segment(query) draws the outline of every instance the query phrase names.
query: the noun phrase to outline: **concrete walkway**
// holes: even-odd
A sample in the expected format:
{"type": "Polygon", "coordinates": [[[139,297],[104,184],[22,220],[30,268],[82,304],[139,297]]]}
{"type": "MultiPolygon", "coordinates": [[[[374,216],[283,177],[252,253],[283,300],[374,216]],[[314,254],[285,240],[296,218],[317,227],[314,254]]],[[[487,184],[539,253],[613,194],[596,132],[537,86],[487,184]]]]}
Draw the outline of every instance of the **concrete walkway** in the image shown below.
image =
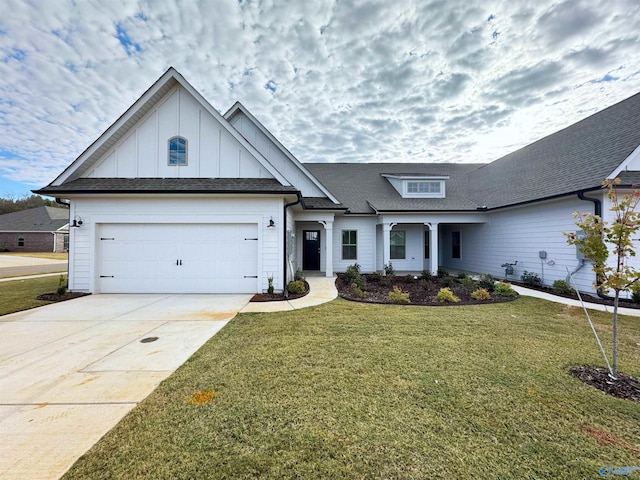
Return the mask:
{"type": "Polygon", "coordinates": [[[307,277],[306,279],[309,284],[310,290],[308,294],[301,298],[286,301],[264,302],[251,302],[241,309],[239,313],[259,313],[287,311],[319,305],[334,299],[339,295],[335,286],[336,276],[332,277],[307,277]]]}
{"type": "Polygon", "coordinates": [[[68,264],[67,260],[59,260],[33,257],[10,255],[0,255],[0,277],[15,277],[56,272],[63,273],[67,271],[68,264]]]}
{"type": "MultiPolygon", "coordinates": [[[[581,303],[577,300],[570,299],[553,295],[548,293],[515,285],[511,286],[518,294],[542,299],[553,302],[582,308],[581,303]]],[[[586,308],[596,310],[607,312],[612,312],[614,307],[605,305],[592,303],[584,302],[586,308]]],[[[626,315],[640,317],[640,309],[635,309],[619,307],[618,312],[622,315],[626,315]]]]}

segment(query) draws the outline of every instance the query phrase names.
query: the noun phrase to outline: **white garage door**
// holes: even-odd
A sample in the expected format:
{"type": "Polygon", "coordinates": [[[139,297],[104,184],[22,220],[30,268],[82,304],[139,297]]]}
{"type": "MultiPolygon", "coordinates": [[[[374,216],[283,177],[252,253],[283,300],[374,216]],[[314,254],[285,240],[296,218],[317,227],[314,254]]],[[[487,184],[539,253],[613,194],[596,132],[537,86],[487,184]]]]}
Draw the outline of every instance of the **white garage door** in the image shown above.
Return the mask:
{"type": "Polygon", "coordinates": [[[258,291],[258,253],[257,224],[101,224],[98,230],[98,256],[96,261],[98,288],[100,293],[254,293],[258,291]]]}

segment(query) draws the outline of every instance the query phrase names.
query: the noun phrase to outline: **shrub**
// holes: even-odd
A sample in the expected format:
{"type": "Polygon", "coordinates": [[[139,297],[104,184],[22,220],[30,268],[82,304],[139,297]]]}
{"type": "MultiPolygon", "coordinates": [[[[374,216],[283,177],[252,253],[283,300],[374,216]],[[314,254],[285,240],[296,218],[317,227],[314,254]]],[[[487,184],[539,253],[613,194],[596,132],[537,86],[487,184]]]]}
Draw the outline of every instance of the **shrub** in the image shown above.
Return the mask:
{"type": "Polygon", "coordinates": [[[460,282],[464,291],[469,292],[470,292],[474,291],[477,287],[477,283],[473,278],[466,276],[460,280],[460,282]]]}
{"type": "Polygon", "coordinates": [[[494,289],[494,294],[498,296],[507,297],[512,297],[517,296],[517,293],[511,288],[511,284],[507,282],[496,282],[494,289]]]}
{"type": "Polygon", "coordinates": [[[450,288],[455,283],[453,277],[449,276],[450,275],[446,275],[442,277],[440,277],[440,283],[442,287],[450,288]]]}
{"type": "Polygon", "coordinates": [[[371,274],[370,274],[368,278],[368,280],[375,283],[379,283],[382,277],[379,273],[375,272],[371,274]]]}
{"type": "Polygon", "coordinates": [[[303,273],[300,269],[297,269],[294,275],[294,281],[304,281],[305,279],[305,277],[303,273]]]}
{"type": "Polygon", "coordinates": [[[555,293],[567,295],[571,295],[575,293],[574,289],[565,281],[563,280],[555,280],[552,285],[552,288],[555,293]]]}
{"type": "Polygon", "coordinates": [[[471,292],[471,297],[476,300],[482,301],[486,301],[491,299],[491,296],[489,292],[484,288],[479,288],[472,293],[471,292]]]}
{"type": "Polygon", "coordinates": [[[354,263],[356,264],[347,267],[345,274],[345,282],[350,285],[354,283],[358,286],[358,288],[364,291],[366,290],[366,280],[364,276],[360,272],[360,267],[358,263],[354,263]]]}
{"type": "Polygon", "coordinates": [[[411,284],[416,280],[417,280],[417,277],[413,275],[409,274],[408,274],[403,277],[403,279],[404,283],[411,284]]]}
{"type": "Polygon", "coordinates": [[[479,281],[478,282],[478,287],[483,288],[489,292],[493,292],[494,291],[495,283],[493,276],[490,274],[486,274],[481,276],[479,281]]]}
{"type": "Polygon", "coordinates": [[[423,269],[421,275],[423,279],[430,279],[432,276],[432,274],[430,270],[426,269],[424,271],[423,269]]]}
{"type": "Polygon", "coordinates": [[[640,285],[636,284],[632,287],[631,294],[631,299],[635,304],[640,303],[640,285]]]}
{"type": "Polygon", "coordinates": [[[542,283],[540,277],[534,272],[529,272],[525,270],[523,272],[521,276],[521,280],[525,285],[534,286],[540,286],[542,283]]]}
{"type": "Polygon", "coordinates": [[[421,287],[426,290],[429,290],[432,284],[431,280],[427,279],[423,279],[420,283],[421,287]]]}
{"type": "Polygon", "coordinates": [[[388,293],[388,299],[393,303],[405,304],[410,303],[409,293],[402,291],[398,286],[394,286],[392,291],[388,293]]]}
{"type": "Polygon", "coordinates": [[[268,294],[272,294],[274,293],[273,276],[269,276],[268,279],[268,287],[267,292],[268,294]]]}
{"type": "Polygon", "coordinates": [[[447,270],[441,267],[438,267],[437,271],[437,275],[439,278],[443,278],[444,277],[449,276],[449,274],[447,270]]]}
{"type": "Polygon", "coordinates": [[[436,301],[444,303],[456,303],[461,301],[456,295],[454,295],[450,288],[445,287],[441,288],[436,296],[436,301]]]}
{"type": "Polygon", "coordinates": [[[467,278],[467,274],[465,272],[459,271],[457,274],[457,278],[460,280],[467,278]]]}
{"type": "Polygon", "coordinates": [[[305,289],[305,285],[303,281],[299,280],[297,281],[291,281],[288,285],[288,289],[289,293],[295,294],[304,293],[305,289]]]}
{"type": "Polygon", "coordinates": [[[379,284],[382,286],[390,286],[391,284],[391,278],[384,276],[382,276],[379,281],[379,284]]]}
{"type": "Polygon", "coordinates": [[[392,262],[388,262],[390,263],[384,265],[384,271],[386,276],[392,276],[395,274],[395,270],[393,267],[392,262]]]}
{"type": "Polygon", "coordinates": [[[66,294],[68,286],[68,284],[65,280],[64,276],[60,274],[59,278],[58,287],[56,291],[57,295],[62,296],[66,294]]]}
{"type": "Polygon", "coordinates": [[[367,293],[360,289],[356,283],[352,283],[350,287],[350,290],[353,295],[359,298],[363,299],[367,297],[367,293]]]}

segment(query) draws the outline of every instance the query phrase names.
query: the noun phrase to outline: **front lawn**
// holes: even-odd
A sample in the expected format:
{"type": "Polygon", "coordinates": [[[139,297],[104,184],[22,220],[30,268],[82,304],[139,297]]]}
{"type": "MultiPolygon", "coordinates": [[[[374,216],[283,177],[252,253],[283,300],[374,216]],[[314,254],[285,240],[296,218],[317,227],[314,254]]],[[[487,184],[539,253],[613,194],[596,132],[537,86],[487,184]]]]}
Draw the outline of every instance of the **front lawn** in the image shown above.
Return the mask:
{"type": "MultiPolygon", "coordinates": [[[[640,404],[607,396],[566,373],[570,365],[602,363],[595,342],[579,309],[525,297],[510,303],[442,308],[389,306],[352,303],[340,299],[318,307],[282,313],[240,314],[73,466],[64,478],[175,478],[314,478],[491,479],[552,478],[557,479],[598,478],[601,466],[621,467],[638,465],[640,450],[640,404]]],[[[638,319],[622,318],[621,371],[638,376],[638,319]]],[[[610,341],[609,315],[593,313],[607,347],[610,341]]]]}
{"type": "Polygon", "coordinates": [[[46,293],[55,292],[59,285],[60,279],[60,275],[54,275],[50,276],[29,279],[0,282],[0,316],[49,304],[50,301],[37,300],[36,297],[46,293]]]}

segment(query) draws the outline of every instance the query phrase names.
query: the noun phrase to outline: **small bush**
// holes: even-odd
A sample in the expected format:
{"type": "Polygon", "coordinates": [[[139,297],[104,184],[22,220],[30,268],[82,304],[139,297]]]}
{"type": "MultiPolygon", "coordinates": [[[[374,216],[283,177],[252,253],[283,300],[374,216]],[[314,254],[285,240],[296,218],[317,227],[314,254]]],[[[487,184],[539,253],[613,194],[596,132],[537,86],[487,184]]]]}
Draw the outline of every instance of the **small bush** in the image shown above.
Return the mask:
{"type": "Polygon", "coordinates": [[[268,279],[268,287],[267,292],[268,294],[272,294],[274,293],[273,276],[269,276],[268,279]]]}
{"type": "Polygon", "coordinates": [[[392,276],[395,274],[395,270],[393,267],[392,262],[388,262],[390,263],[384,265],[384,271],[386,276],[392,276]]]}
{"type": "Polygon", "coordinates": [[[457,278],[460,280],[462,280],[468,277],[466,273],[465,272],[459,271],[457,274],[457,278]]]}
{"type": "Polygon", "coordinates": [[[367,293],[360,289],[356,283],[352,283],[350,287],[350,290],[353,295],[359,298],[363,299],[367,297],[367,293]]]}
{"type": "Polygon", "coordinates": [[[563,280],[555,280],[552,285],[552,288],[555,293],[567,295],[571,295],[575,293],[574,289],[565,281],[563,280]]]}
{"type": "Polygon", "coordinates": [[[460,280],[462,287],[465,292],[470,292],[474,291],[477,287],[477,283],[473,278],[466,276],[460,280]]]}
{"type": "Polygon", "coordinates": [[[446,276],[440,277],[440,283],[442,287],[444,287],[448,288],[452,287],[455,282],[454,278],[448,275],[444,275],[446,276]]]}
{"type": "Polygon", "coordinates": [[[410,284],[415,283],[413,282],[417,280],[417,277],[413,275],[409,274],[408,274],[403,277],[404,284],[405,283],[410,284]]]}
{"type": "Polygon", "coordinates": [[[421,277],[424,279],[431,279],[432,275],[432,273],[430,270],[426,269],[424,270],[422,270],[421,277]]]}
{"type": "Polygon", "coordinates": [[[456,303],[461,301],[456,295],[454,295],[450,288],[444,287],[446,288],[441,288],[436,296],[436,301],[444,303],[456,303]]]}
{"type": "Polygon", "coordinates": [[[379,281],[379,284],[382,286],[390,286],[391,284],[391,279],[390,277],[382,276],[379,281]]]}
{"type": "Polygon", "coordinates": [[[64,276],[60,274],[59,278],[58,287],[56,291],[57,295],[62,296],[66,294],[68,286],[68,284],[65,280],[64,276]]]}
{"type": "Polygon", "coordinates": [[[393,291],[388,293],[388,298],[392,303],[405,304],[410,303],[409,293],[404,292],[398,287],[394,285],[393,291]]]}
{"type": "Polygon", "coordinates": [[[521,280],[525,285],[534,286],[540,286],[542,283],[540,277],[534,272],[529,272],[525,270],[523,272],[521,276],[521,280]]]}
{"type": "Polygon", "coordinates": [[[631,301],[637,304],[640,303],[640,285],[636,284],[634,284],[631,290],[631,301]]]}
{"type": "Polygon", "coordinates": [[[371,274],[370,274],[368,278],[369,281],[375,283],[379,283],[382,277],[379,273],[375,272],[371,274]]]}
{"type": "Polygon", "coordinates": [[[437,271],[437,275],[439,278],[443,278],[444,277],[449,276],[449,274],[447,270],[441,267],[438,267],[437,271]]]}
{"type": "Polygon", "coordinates": [[[423,289],[428,290],[431,288],[432,282],[432,281],[428,279],[424,279],[422,280],[421,280],[420,284],[423,289]]]}
{"type": "Polygon", "coordinates": [[[489,292],[484,288],[478,288],[478,289],[471,293],[471,297],[476,300],[483,301],[487,301],[491,299],[491,296],[489,292]]]}
{"type": "Polygon", "coordinates": [[[517,296],[517,293],[511,288],[511,284],[507,282],[497,282],[495,285],[494,291],[493,293],[498,296],[507,297],[512,297],[517,296]]]}
{"type": "Polygon", "coordinates": [[[305,279],[305,277],[303,273],[300,269],[297,269],[294,275],[294,281],[304,281],[305,279]]]}
{"type": "Polygon", "coordinates": [[[478,284],[479,288],[483,288],[489,292],[493,292],[494,291],[495,283],[493,276],[490,274],[486,274],[481,276],[479,282],[478,280],[478,284]]]}
{"type": "Polygon", "coordinates": [[[293,281],[288,284],[288,289],[289,293],[295,294],[304,293],[305,289],[305,285],[303,281],[299,280],[297,281],[293,281]]]}
{"type": "Polygon", "coordinates": [[[360,266],[357,262],[353,265],[347,267],[345,274],[345,282],[350,285],[354,283],[357,285],[360,290],[366,291],[366,280],[364,276],[360,272],[360,266]]]}

